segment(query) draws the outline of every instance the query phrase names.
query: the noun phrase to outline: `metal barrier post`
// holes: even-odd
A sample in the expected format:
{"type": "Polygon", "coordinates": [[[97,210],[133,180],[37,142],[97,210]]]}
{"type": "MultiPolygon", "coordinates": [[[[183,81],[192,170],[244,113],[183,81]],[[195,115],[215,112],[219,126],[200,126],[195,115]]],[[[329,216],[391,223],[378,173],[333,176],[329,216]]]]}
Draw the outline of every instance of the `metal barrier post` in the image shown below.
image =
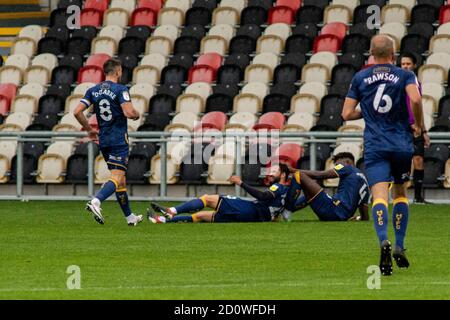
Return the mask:
{"type": "Polygon", "coordinates": [[[95,142],[89,142],[88,145],[88,195],[91,197],[95,196],[94,195],[94,152],[93,143],[95,142]]]}
{"type": "MultiPolygon", "coordinates": [[[[236,137],[236,142],[235,147],[236,145],[236,150],[235,169],[235,173],[237,176],[241,176],[242,172],[241,174],[241,142],[239,136],[237,139],[236,137]]],[[[241,190],[240,186],[236,185],[235,186],[235,195],[236,197],[240,197],[241,195],[241,190]]]]}
{"type": "Polygon", "coordinates": [[[23,194],[23,141],[21,141],[20,136],[17,142],[16,159],[16,190],[17,196],[18,198],[22,198],[23,194]]]}
{"type": "MultiPolygon", "coordinates": [[[[316,149],[317,145],[315,141],[314,141],[310,143],[310,170],[316,170],[316,149]]],[[[311,139],[314,139],[314,137],[311,137],[311,139]]]]}
{"type": "Polygon", "coordinates": [[[167,142],[164,137],[162,143],[161,141],[161,145],[160,154],[161,152],[160,159],[160,167],[161,175],[160,192],[160,196],[164,198],[167,194],[167,142]]]}

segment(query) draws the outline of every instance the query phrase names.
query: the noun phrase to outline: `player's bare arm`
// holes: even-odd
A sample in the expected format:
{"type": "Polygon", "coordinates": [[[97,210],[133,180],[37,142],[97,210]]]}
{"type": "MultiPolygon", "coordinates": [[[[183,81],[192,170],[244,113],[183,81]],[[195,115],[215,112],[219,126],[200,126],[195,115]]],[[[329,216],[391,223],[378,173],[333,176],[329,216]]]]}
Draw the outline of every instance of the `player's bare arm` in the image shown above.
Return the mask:
{"type": "Polygon", "coordinates": [[[73,112],[75,117],[77,120],[88,133],[90,139],[93,140],[97,140],[98,138],[97,136],[98,132],[91,127],[83,112],[85,111],[86,107],[86,105],[80,102],[73,112]]]}
{"type": "Polygon", "coordinates": [[[357,120],[362,118],[362,114],[360,109],[357,108],[359,101],[356,100],[352,98],[347,97],[345,100],[342,113],[342,117],[344,121],[357,120]]]}
{"type": "Polygon", "coordinates": [[[238,176],[231,176],[229,180],[234,184],[238,185],[239,186],[244,189],[247,193],[256,199],[261,201],[268,200],[275,198],[275,195],[271,190],[261,191],[242,182],[241,178],[238,176]]]}
{"type": "Polygon", "coordinates": [[[358,209],[359,209],[360,216],[360,220],[363,221],[368,221],[369,219],[369,211],[368,204],[361,204],[358,209]]]}
{"type": "Polygon", "coordinates": [[[415,133],[415,137],[420,136],[423,125],[424,127],[422,98],[418,87],[416,84],[411,84],[406,87],[406,91],[411,103],[412,110],[414,114],[415,124],[413,125],[413,129],[415,133]]]}
{"type": "Polygon", "coordinates": [[[328,179],[338,178],[338,175],[335,170],[331,169],[330,170],[322,171],[302,170],[300,170],[301,174],[303,175],[307,175],[311,178],[315,180],[319,180],[328,179]]]}
{"type": "Polygon", "coordinates": [[[131,102],[127,102],[122,104],[121,105],[122,109],[125,116],[126,117],[133,120],[138,120],[140,116],[139,112],[134,108],[131,102]]]}

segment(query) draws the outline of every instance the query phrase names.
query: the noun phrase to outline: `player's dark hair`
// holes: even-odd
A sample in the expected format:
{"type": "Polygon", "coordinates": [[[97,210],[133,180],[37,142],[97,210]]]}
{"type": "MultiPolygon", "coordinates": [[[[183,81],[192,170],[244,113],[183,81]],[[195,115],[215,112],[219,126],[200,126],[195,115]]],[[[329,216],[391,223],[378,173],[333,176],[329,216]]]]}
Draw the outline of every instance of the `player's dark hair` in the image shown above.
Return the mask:
{"type": "Polygon", "coordinates": [[[121,66],[121,64],[120,60],[114,59],[109,59],[104,63],[103,68],[104,74],[106,75],[114,73],[117,68],[121,66]]]}
{"type": "Polygon", "coordinates": [[[411,53],[407,52],[406,52],[402,54],[401,53],[400,59],[400,63],[402,58],[407,58],[411,60],[414,65],[418,64],[417,63],[417,59],[415,55],[411,53]]]}
{"type": "Polygon", "coordinates": [[[335,162],[341,159],[346,159],[346,158],[350,159],[353,163],[355,163],[355,159],[352,153],[346,152],[342,152],[337,154],[333,157],[333,161],[335,162]]]}
{"type": "Polygon", "coordinates": [[[290,171],[288,166],[286,164],[280,163],[279,165],[281,174],[285,173],[286,178],[290,175],[290,171]]]}

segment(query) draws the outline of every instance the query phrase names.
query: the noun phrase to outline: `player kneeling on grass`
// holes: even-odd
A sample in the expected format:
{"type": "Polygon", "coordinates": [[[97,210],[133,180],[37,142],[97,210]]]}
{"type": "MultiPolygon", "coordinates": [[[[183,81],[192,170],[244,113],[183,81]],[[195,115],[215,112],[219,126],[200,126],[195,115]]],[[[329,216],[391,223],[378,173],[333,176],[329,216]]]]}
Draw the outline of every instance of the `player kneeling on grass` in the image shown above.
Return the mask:
{"type": "Polygon", "coordinates": [[[142,221],[142,215],[134,215],[131,211],[127,195],[125,174],[126,174],[129,150],[127,128],[127,118],[135,120],[139,119],[139,113],[133,108],[127,87],[117,83],[122,75],[122,69],[120,61],[112,59],[106,61],[103,68],[106,78],[106,80],[87,90],[86,94],[73,113],[85,130],[89,133],[89,137],[93,140],[97,140],[97,133],[89,124],[83,112],[93,104],[99,127],[99,141],[100,149],[111,173],[110,179],[105,183],[92,200],[88,202],[86,208],[94,217],[98,223],[104,224],[104,219],[101,213],[100,204],[115,192],[116,198],[126,218],[128,225],[134,226],[142,221]]]}
{"type": "Polygon", "coordinates": [[[155,203],[151,203],[151,207],[155,212],[149,209],[148,214],[149,220],[154,223],[177,222],[213,222],[217,223],[224,222],[265,222],[274,220],[279,214],[283,208],[286,195],[288,188],[285,184],[290,173],[289,168],[283,164],[279,164],[270,166],[268,180],[272,185],[263,192],[242,182],[240,177],[236,176],[229,177],[231,182],[241,187],[250,195],[256,199],[256,201],[246,200],[231,196],[209,195],[204,195],[199,198],[192,200],[175,207],[167,208],[161,206],[155,203]],[[214,211],[200,211],[207,207],[214,209],[214,211]],[[189,216],[183,215],[178,215],[184,213],[195,213],[189,216]]]}
{"type": "Polygon", "coordinates": [[[369,188],[365,177],[361,171],[354,166],[354,156],[350,153],[340,153],[334,156],[335,168],[325,171],[307,171],[299,170],[294,172],[294,176],[291,180],[291,185],[287,193],[286,199],[285,210],[281,213],[284,219],[289,221],[292,212],[304,208],[309,204],[314,212],[321,221],[346,221],[352,218],[359,207],[360,216],[357,220],[368,220],[368,205],[370,197],[369,188]],[[315,180],[329,179],[340,178],[337,193],[333,196],[329,196],[315,180]],[[304,194],[300,196],[302,189],[304,194]]]}

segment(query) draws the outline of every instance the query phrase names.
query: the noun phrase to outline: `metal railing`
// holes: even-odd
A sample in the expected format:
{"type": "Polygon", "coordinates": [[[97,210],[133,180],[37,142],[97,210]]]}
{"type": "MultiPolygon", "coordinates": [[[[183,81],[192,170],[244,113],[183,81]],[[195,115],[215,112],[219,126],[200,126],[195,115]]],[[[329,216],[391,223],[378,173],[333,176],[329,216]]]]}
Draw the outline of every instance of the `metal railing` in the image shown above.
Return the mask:
{"type": "MultiPolygon", "coordinates": [[[[73,138],[74,139],[87,137],[86,132],[64,132],[42,131],[8,132],[0,132],[0,140],[8,140],[17,141],[16,158],[16,196],[0,195],[0,200],[11,199],[23,200],[27,199],[52,200],[59,198],[54,196],[30,196],[24,195],[23,190],[24,183],[23,172],[24,143],[31,141],[40,141],[49,142],[55,139],[73,138]]],[[[336,143],[336,139],[343,138],[363,138],[362,132],[277,132],[276,137],[281,139],[285,138],[298,139],[302,139],[303,143],[309,146],[310,169],[315,171],[317,160],[317,144],[322,143],[336,143]]],[[[160,163],[161,181],[159,189],[159,197],[154,199],[169,201],[181,200],[185,198],[167,196],[167,143],[173,140],[173,133],[169,132],[130,132],[129,137],[133,139],[133,142],[156,142],[160,144],[160,163]]],[[[213,138],[219,136],[223,138],[236,138],[235,161],[235,175],[241,175],[241,170],[240,161],[242,156],[241,151],[241,147],[242,139],[260,137],[260,133],[256,132],[230,132],[223,135],[216,132],[203,132],[201,137],[206,138],[213,138]]],[[[88,145],[88,170],[87,174],[88,196],[90,197],[94,195],[94,150],[93,146],[90,142],[88,145]]],[[[439,143],[450,144],[450,133],[430,133],[431,143],[439,143]]],[[[183,136],[189,138],[197,138],[200,136],[194,132],[183,136]]],[[[236,196],[240,195],[240,188],[236,186],[235,191],[236,196]]],[[[76,200],[83,200],[88,197],[69,197],[76,200]]]]}

